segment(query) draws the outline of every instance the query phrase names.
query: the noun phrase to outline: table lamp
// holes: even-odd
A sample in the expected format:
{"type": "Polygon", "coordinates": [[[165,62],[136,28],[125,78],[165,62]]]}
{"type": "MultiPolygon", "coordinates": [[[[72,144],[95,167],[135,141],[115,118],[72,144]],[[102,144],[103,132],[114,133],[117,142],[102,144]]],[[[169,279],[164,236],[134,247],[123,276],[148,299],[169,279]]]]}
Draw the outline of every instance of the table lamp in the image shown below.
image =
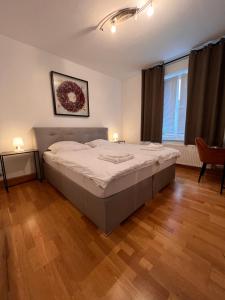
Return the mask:
{"type": "Polygon", "coordinates": [[[16,152],[20,152],[24,151],[22,148],[23,145],[24,147],[24,143],[22,138],[20,137],[17,137],[13,138],[13,145],[16,149],[15,150],[16,152]]]}
{"type": "Polygon", "coordinates": [[[114,132],[112,137],[114,142],[118,142],[119,136],[119,134],[115,132],[115,134],[114,132]]]}

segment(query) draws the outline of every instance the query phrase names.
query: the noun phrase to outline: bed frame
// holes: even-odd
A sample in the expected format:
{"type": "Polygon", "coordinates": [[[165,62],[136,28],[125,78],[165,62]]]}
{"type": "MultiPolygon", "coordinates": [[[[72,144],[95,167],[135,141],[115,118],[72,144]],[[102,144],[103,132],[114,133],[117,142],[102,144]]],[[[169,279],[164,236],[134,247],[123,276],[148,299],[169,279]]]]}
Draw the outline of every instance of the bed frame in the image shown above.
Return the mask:
{"type": "MultiPolygon", "coordinates": [[[[105,198],[99,198],[72,181],[72,180],[62,174],[42,160],[42,167],[45,178],[80,210],[85,215],[97,225],[104,233],[108,234],[140,207],[151,200],[155,194],[173,181],[175,177],[175,164],[146,179],[120,192],[105,198]]],[[[37,146],[42,158],[43,152],[47,150],[49,146],[55,142],[65,140],[72,140],[83,143],[96,139],[108,139],[108,128],[87,128],[39,127],[34,128],[34,130],[37,146]]]]}

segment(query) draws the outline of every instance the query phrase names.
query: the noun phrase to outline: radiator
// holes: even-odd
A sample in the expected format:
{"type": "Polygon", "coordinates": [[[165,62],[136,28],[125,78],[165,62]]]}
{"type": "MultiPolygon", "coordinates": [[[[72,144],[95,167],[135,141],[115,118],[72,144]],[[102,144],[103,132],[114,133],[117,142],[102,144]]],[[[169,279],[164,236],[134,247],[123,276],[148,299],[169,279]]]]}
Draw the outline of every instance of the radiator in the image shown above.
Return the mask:
{"type": "Polygon", "coordinates": [[[176,149],[180,151],[181,155],[178,159],[177,162],[179,164],[197,167],[201,167],[202,164],[201,164],[196,146],[192,145],[188,145],[188,146],[182,144],[176,143],[165,143],[166,146],[176,149]]]}

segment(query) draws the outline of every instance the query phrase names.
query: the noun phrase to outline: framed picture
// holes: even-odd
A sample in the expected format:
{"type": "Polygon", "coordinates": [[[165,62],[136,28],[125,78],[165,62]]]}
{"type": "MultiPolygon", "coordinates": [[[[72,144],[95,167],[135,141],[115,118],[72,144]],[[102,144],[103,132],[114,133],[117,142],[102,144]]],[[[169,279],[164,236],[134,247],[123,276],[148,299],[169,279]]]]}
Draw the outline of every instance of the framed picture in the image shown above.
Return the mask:
{"type": "Polygon", "coordinates": [[[51,78],[51,82],[53,98],[54,112],[56,115],[75,116],[85,117],[89,117],[89,101],[88,86],[88,82],[84,80],[65,75],[57,72],[52,71],[50,72],[51,78]]]}

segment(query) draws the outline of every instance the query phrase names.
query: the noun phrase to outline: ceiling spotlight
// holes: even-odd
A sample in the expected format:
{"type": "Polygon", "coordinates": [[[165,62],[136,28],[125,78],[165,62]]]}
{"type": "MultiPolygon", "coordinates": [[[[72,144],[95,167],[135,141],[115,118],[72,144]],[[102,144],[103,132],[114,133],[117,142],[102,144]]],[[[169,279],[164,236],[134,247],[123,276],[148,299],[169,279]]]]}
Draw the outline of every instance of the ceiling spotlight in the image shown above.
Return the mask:
{"type": "Polygon", "coordinates": [[[139,14],[144,11],[146,11],[148,16],[152,16],[154,12],[153,4],[153,0],[149,0],[151,1],[146,1],[141,5],[143,6],[129,7],[117,10],[108,14],[108,15],[101,20],[97,26],[97,29],[104,31],[105,26],[108,25],[112,27],[110,29],[113,34],[117,31],[117,25],[133,17],[136,21],[138,18],[138,14],[139,14]]]}
{"type": "Polygon", "coordinates": [[[111,27],[111,31],[112,33],[116,33],[117,29],[116,26],[115,21],[113,21],[111,27]]]}
{"type": "Polygon", "coordinates": [[[148,6],[147,11],[147,15],[151,17],[154,13],[154,8],[151,0],[151,4],[148,6]]]}

